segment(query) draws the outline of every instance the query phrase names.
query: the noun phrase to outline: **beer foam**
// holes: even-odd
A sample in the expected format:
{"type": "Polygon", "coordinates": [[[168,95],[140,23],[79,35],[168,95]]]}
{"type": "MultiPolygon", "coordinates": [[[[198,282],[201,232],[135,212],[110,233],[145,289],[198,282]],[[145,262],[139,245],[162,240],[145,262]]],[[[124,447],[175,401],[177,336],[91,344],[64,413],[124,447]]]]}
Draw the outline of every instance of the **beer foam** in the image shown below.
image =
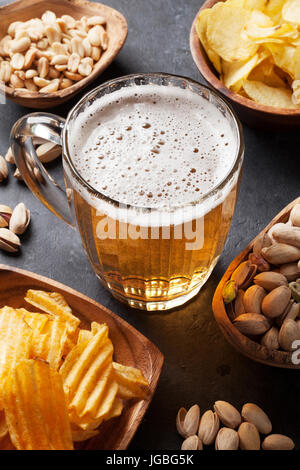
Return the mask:
{"type": "MultiPolygon", "coordinates": [[[[154,209],[164,212],[186,204],[193,203],[212,190],[228,175],[234,164],[237,153],[237,137],[229,122],[215,105],[193,91],[172,86],[146,85],[135,85],[112,92],[96,100],[76,117],[69,140],[69,150],[74,164],[78,172],[94,189],[108,197],[123,204],[154,209]]],[[[96,204],[95,198],[91,203],[96,204]]]]}

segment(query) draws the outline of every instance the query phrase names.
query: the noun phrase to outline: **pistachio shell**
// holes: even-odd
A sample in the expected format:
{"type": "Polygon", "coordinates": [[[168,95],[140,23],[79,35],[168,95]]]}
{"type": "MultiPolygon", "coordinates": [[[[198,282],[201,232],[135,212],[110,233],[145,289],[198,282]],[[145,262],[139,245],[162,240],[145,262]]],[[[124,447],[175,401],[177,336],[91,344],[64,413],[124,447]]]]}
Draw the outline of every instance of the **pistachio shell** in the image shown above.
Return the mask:
{"type": "Polygon", "coordinates": [[[287,227],[285,228],[281,228],[273,231],[273,237],[277,242],[286,244],[294,246],[300,248],[300,228],[287,227]]]}
{"type": "Polygon", "coordinates": [[[297,340],[300,340],[300,333],[298,325],[295,320],[290,319],[286,319],[283,323],[279,332],[279,343],[282,349],[286,351],[293,351],[293,342],[297,340]]]}
{"type": "Polygon", "coordinates": [[[24,233],[28,226],[30,221],[30,212],[26,207],[24,203],[19,203],[14,209],[10,219],[9,227],[12,232],[19,235],[24,233]]]}
{"type": "Polygon", "coordinates": [[[213,410],[208,410],[202,416],[200,421],[198,435],[204,445],[211,445],[214,441],[218,432],[220,424],[220,422],[217,414],[212,411],[213,410]]]}
{"type": "Polygon", "coordinates": [[[291,290],[286,286],[280,286],[271,291],[262,301],[262,311],[266,316],[270,318],[274,318],[279,317],[283,313],[287,306],[290,300],[291,296],[291,290]]]}
{"type": "Polygon", "coordinates": [[[188,410],[186,415],[184,419],[183,426],[184,431],[187,437],[196,434],[198,430],[200,417],[200,409],[198,405],[196,405],[198,404],[194,405],[188,410]]]}
{"type": "Polygon", "coordinates": [[[267,349],[274,350],[278,350],[280,346],[279,343],[278,339],[279,333],[278,329],[275,327],[273,327],[265,333],[261,340],[261,344],[267,348],[267,349]]]}
{"type": "Polygon", "coordinates": [[[292,210],[290,215],[290,219],[294,227],[295,226],[300,227],[300,204],[296,204],[292,210]]]}
{"type": "Polygon", "coordinates": [[[198,450],[199,440],[198,441],[198,436],[194,435],[187,437],[182,444],[181,449],[182,450],[198,450]]]}
{"type": "Polygon", "coordinates": [[[262,449],[265,450],[293,450],[295,446],[294,442],[289,437],[279,434],[273,434],[266,437],[262,444],[262,449]]]}
{"type": "Polygon", "coordinates": [[[300,277],[300,266],[297,265],[300,263],[295,262],[294,263],[290,263],[280,266],[280,273],[284,275],[288,281],[293,281],[300,277]]]}
{"type": "Polygon", "coordinates": [[[176,421],[176,427],[178,432],[182,437],[186,438],[186,434],[183,427],[184,419],[187,413],[187,410],[184,408],[180,408],[177,414],[176,421]]]}
{"type": "Polygon", "coordinates": [[[252,403],[248,403],[243,406],[241,414],[244,420],[248,422],[253,423],[257,429],[261,434],[269,434],[272,430],[272,425],[270,420],[266,413],[258,406],[252,403]]]}
{"type": "Polygon", "coordinates": [[[236,328],[243,334],[247,336],[257,335],[261,335],[268,331],[271,325],[268,319],[264,315],[253,313],[247,313],[241,315],[235,319],[233,323],[236,328]]]}
{"type": "Polygon", "coordinates": [[[238,288],[245,288],[249,286],[256,272],[257,268],[257,266],[253,265],[248,261],[244,261],[236,268],[231,277],[232,278],[230,279],[235,281],[238,288]]]}
{"type": "Polygon", "coordinates": [[[223,401],[216,401],[214,405],[214,409],[220,420],[224,425],[230,428],[234,429],[238,427],[240,425],[241,421],[241,416],[237,409],[232,405],[230,403],[223,401]]]}
{"type": "Polygon", "coordinates": [[[239,441],[240,448],[243,450],[260,450],[260,438],[259,433],[256,427],[253,423],[247,422],[243,422],[238,429],[239,441]]]}
{"type": "Polygon", "coordinates": [[[11,253],[17,252],[21,244],[19,239],[17,235],[16,235],[8,229],[6,228],[0,228],[0,248],[8,252],[13,252],[11,253]]]}
{"type": "Polygon", "coordinates": [[[268,291],[270,291],[274,289],[283,285],[287,286],[288,284],[287,280],[283,274],[272,271],[268,271],[270,272],[265,272],[258,274],[254,277],[254,283],[262,287],[268,291]]]}
{"type": "Polygon", "coordinates": [[[282,243],[275,243],[269,247],[262,249],[262,254],[265,259],[270,263],[276,265],[280,265],[296,261],[298,261],[300,257],[300,248],[286,244],[282,243]]]}
{"type": "Polygon", "coordinates": [[[253,247],[253,251],[256,255],[260,255],[261,253],[262,248],[264,248],[269,246],[272,244],[272,240],[271,239],[267,233],[263,233],[256,238],[253,247]]]}
{"type": "Polygon", "coordinates": [[[247,289],[244,296],[243,301],[244,307],[246,312],[249,313],[256,313],[261,314],[261,305],[264,298],[267,294],[265,290],[265,289],[258,285],[253,285],[247,289]]]}
{"type": "Polygon", "coordinates": [[[218,450],[238,450],[239,444],[239,438],[238,433],[234,430],[226,427],[222,427],[219,431],[216,438],[215,445],[215,449],[218,450]]]}

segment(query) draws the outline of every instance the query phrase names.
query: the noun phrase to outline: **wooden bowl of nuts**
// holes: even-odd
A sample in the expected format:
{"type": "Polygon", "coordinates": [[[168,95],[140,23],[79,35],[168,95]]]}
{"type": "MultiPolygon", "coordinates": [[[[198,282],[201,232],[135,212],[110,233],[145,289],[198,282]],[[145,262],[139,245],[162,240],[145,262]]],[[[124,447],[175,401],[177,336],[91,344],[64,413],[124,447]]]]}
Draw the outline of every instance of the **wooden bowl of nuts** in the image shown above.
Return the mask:
{"type": "Polygon", "coordinates": [[[0,28],[0,79],[5,85],[1,90],[10,99],[21,105],[38,109],[52,108],[68,100],[82,90],[106,69],[115,58],[125,42],[128,31],[127,22],[123,15],[114,9],[104,5],[84,0],[20,0],[0,8],[1,23],[0,28]]]}
{"type": "Polygon", "coordinates": [[[213,310],[215,318],[227,340],[240,352],[253,360],[276,367],[295,369],[300,369],[300,196],[279,213],[272,221],[234,260],[227,269],[216,290],[213,301],[213,310]]]}

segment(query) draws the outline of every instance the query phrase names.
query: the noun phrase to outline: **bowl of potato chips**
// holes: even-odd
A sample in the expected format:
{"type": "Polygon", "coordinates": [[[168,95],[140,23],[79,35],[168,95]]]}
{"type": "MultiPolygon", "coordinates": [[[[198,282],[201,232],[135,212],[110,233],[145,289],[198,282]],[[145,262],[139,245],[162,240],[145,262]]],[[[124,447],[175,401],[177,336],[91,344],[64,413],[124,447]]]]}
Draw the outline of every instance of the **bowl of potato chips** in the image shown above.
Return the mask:
{"type": "Polygon", "coordinates": [[[229,0],[223,1],[207,0],[197,14],[192,26],[190,38],[191,51],[196,65],[207,83],[229,100],[243,122],[255,127],[288,129],[300,124],[300,0],[229,0]]]}

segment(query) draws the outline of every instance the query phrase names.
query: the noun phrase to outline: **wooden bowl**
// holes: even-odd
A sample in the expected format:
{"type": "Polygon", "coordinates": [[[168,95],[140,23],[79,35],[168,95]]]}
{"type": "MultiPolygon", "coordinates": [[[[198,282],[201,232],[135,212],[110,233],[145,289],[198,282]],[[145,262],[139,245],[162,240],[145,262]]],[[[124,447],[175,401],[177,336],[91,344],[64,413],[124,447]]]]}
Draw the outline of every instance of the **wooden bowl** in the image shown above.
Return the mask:
{"type": "MultiPolygon", "coordinates": [[[[246,260],[253,247],[256,237],[231,263],[221,280],[217,288],[214,296],[212,305],[215,318],[219,326],[225,337],[239,352],[253,360],[272,366],[276,367],[294,369],[300,369],[300,365],[293,364],[292,359],[292,353],[274,350],[270,350],[240,333],[232,323],[227,314],[222,295],[225,283],[230,279],[232,274],[239,264],[246,260]]],[[[300,203],[300,197],[299,197],[282,210],[261,233],[267,232],[274,224],[281,222],[287,222],[290,212],[295,205],[300,203]]]]}
{"type": "Polygon", "coordinates": [[[125,42],[127,36],[128,30],[127,22],[123,15],[114,9],[105,5],[84,0],[18,0],[16,2],[0,7],[0,39],[5,35],[9,24],[15,21],[24,21],[36,17],[40,17],[47,10],[51,10],[55,12],[57,16],[68,14],[77,19],[83,16],[92,16],[96,15],[103,16],[107,22],[107,30],[109,37],[108,49],[103,54],[100,59],[95,65],[91,74],[68,88],[53,93],[43,94],[23,89],[15,89],[6,86],[4,87],[6,96],[13,101],[23,106],[39,109],[51,108],[59,105],[73,97],[82,90],[104,71],[108,67],[118,54],[125,42]]]}
{"type": "Polygon", "coordinates": [[[203,9],[210,8],[220,0],[207,0],[203,5],[197,14],[192,25],[190,36],[190,47],[193,58],[201,74],[207,83],[213,88],[222,94],[224,98],[230,101],[241,121],[252,127],[273,130],[290,130],[294,129],[300,125],[300,109],[298,110],[280,108],[276,108],[255,103],[254,101],[235,93],[227,88],[225,86],[219,78],[219,74],[209,60],[196,32],[196,24],[199,14],[203,9]]]}
{"type": "Polygon", "coordinates": [[[114,359],[123,364],[139,368],[143,373],[150,385],[148,397],[144,400],[134,401],[128,401],[120,417],[108,421],[100,426],[99,435],[87,441],[77,444],[75,448],[87,450],[123,450],[127,448],[146,412],[157,386],[163,363],[163,356],[155,345],[130,325],[106,308],[80,293],[55,281],[30,272],[4,265],[0,265],[0,308],[6,305],[16,308],[23,307],[29,310],[36,311],[24,301],[25,292],[29,289],[45,290],[59,292],[64,296],[76,316],[80,318],[82,328],[89,328],[91,321],[104,322],[109,326],[111,339],[114,345],[114,359]]]}

